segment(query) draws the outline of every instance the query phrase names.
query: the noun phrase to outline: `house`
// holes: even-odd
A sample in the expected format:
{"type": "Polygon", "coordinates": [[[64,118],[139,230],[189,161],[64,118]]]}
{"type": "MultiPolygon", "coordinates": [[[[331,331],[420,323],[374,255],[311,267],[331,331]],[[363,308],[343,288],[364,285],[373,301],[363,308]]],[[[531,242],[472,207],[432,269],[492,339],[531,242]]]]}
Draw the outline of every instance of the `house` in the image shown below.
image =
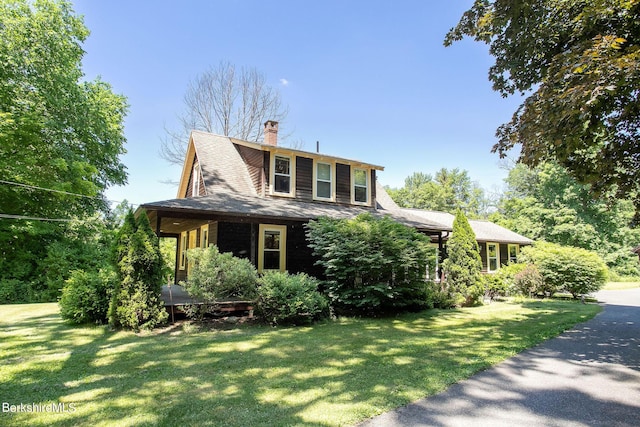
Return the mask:
{"type": "MultiPolygon", "coordinates": [[[[529,239],[501,226],[485,220],[476,220],[470,219],[469,223],[474,233],[480,249],[480,253],[483,265],[483,272],[488,273],[496,272],[502,265],[506,265],[517,262],[517,258],[519,254],[521,246],[531,245],[533,242],[529,239]]],[[[434,222],[437,222],[448,228],[452,228],[455,216],[449,213],[414,209],[407,209],[403,208],[401,210],[434,222]]]]}
{"type": "Polygon", "coordinates": [[[639,262],[640,260],[640,246],[636,247],[635,250],[634,248],[632,252],[633,252],[637,254],[638,254],[639,258],[639,262]]]}
{"type": "MultiPolygon", "coordinates": [[[[429,216],[417,211],[398,208],[377,180],[377,174],[383,167],[365,162],[283,147],[277,144],[278,122],[266,121],[264,143],[249,142],[229,137],[197,131],[191,133],[176,199],[143,204],[139,207],[145,210],[158,237],[172,237],[177,239],[176,281],[186,280],[189,268],[187,249],[217,244],[221,252],[231,252],[236,256],[248,258],[260,272],[267,270],[286,270],[292,273],[304,272],[317,277],[323,277],[306,242],[305,224],[318,217],[351,218],[365,212],[379,216],[389,215],[396,220],[429,236],[444,254],[444,243],[452,228],[447,219],[429,216]]],[[[530,244],[529,240],[519,236],[514,241],[508,240],[508,233],[504,233],[505,240],[491,237],[486,241],[509,245],[530,244]]],[[[493,266],[493,260],[502,259],[499,255],[489,259],[488,264],[493,266]]]]}

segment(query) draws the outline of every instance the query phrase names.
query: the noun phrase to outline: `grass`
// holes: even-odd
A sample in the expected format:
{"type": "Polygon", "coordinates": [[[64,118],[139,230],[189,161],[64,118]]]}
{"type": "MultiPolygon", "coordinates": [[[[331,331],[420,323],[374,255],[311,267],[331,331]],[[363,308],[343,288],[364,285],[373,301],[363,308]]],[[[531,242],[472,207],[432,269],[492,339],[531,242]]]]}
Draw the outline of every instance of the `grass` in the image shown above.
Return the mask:
{"type": "Polygon", "coordinates": [[[61,321],[56,304],[9,305],[0,307],[0,401],[9,405],[32,404],[65,404],[69,412],[0,413],[0,425],[33,426],[137,426],[141,425],[226,426],[300,425],[313,426],[348,425],[443,390],[448,386],[592,317],[600,310],[600,306],[566,301],[501,302],[481,307],[447,311],[433,310],[386,319],[342,319],[300,328],[238,327],[228,330],[205,330],[196,326],[176,326],[151,333],[113,332],[104,327],[73,327],[61,321]]]}
{"type": "Polygon", "coordinates": [[[603,288],[603,290],[620,290],[636,288],[640,287],[640,282],[608,282],[603,288]]]}

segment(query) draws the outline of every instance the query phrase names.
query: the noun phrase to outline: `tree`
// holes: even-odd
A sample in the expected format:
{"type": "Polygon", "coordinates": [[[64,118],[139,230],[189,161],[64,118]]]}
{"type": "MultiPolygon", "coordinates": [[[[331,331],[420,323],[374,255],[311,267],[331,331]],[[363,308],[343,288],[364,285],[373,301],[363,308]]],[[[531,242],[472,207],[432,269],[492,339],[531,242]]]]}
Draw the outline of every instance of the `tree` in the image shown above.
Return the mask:
{"type": "Polygon", "coordinates": [[[130,328],[135,330],[152,328],[165,322],[168,316],[160,298],[164,267],[158,241],[150,226],[148,218],[144,211],[140,212],[137,221],[131,209],[126,217],[122,226],[118,232],[113,252],[113,260],[118,276],[118,283],[112,295],[108,311],[109,323],[114,327],[121,327],[130,328]]]}
{"type": "Polygon", "coordinates": [[[566,169],[554,163],[543,163],[534,168],[530,168],[522,164],[516,165],[510,172],[506,181],[507,187],[498,206],[498,212],[491,216],[492,220],[534,240],[542,240],[568,246],[578,247],[598,252],[608,265],[616,274],[634,276],[639,274],[637,258],[628,250],[640,240],[640,231],[632,226],[634,211],[632,203],[626,199],[607,203],[590,198],[588,187],[579,183],[571,177],[566,169]]]}
{"type": "Polygon", "coordinates": [[[443,263],[443,269],[446,279],[445,290],[454,305],[470,305],[475,304],[484,292],[481,273],[482,265],[479,248],[475,235],[463,211],[457,210],[455,217],[451,236],[447,243],[447,258],[443,263]]]}
{"type": "Polygon", "coordinates": [[[199,130],[228,136],[248,141],[259,141],[263,138],[264,123],[268,120],[282,121],[286,118],[287,110],[283,108],[279,92],[267,84],[265,76],[254,68],[236,70],[236,66],[226,62],[220,62],[217,67],[211,67],[190,82],[184,97],[185,112],[178,118],[182,128],[177,131],[167,131],[167,136],[162,142],[160,155],[171,164],[182,165],[188,141],[186,141],[191,130],[199,130]]]}
{"type": "Polygon", "coordinates": [[[488,201],[482,188],[476,183],[471,181],[466,170],[461,171],[457,168],[450,170],[442,168],[433,176],[419,172],[414,173],[405,179],[405,186],[400,189],[389,189],[389,194],[396,203],[402,207],[442,211],[453,213],[459,208],[472,217],[482,217],[487,215],[488,201]]]}
{"type": "MultiPolygon", "coordinates": [[[[82,44],[89,34],[80,17],[75,16],[68,2],[49,0],[0,0],[0,177],[0,214],[51,219],[81,219],[107,208],[103,193],[108,187],[126,183],[126,167],[119,161],[125,144],[123,122],[128,107],[123,96],[114,94],[110,86],[101,80],[84,81],[81,66],[83,51],[82,44]]],[[[63,222],[0,218],[0,288],[19,287],[33,300],[46,300],[52,297],[41,289],[44,285],[41,261],[46,257],[49,244],[59,241],[68,228],[63,222]]]]}
{"type": "Polygon", "coordinates": [[[488,72],[494,88],[506,97],[517,92],[529,94],[508,123],[501,125],[497,131],[498,143],[492,148],[502,156],[516,145],[521,145],[520,161],[530,166],[551,160],[565,167],[580,182],[588,185],[595,195],[616,195],[621,198],[634,200],[636,211],[640,217],[640,180],[636,179],[640,166],[640,38],[640,0],[545,0],[530,1],[502,0],[476,0],[457,25],[446,35],[445,46],[466,36],[488,44],[496,62],[488,72]]]}

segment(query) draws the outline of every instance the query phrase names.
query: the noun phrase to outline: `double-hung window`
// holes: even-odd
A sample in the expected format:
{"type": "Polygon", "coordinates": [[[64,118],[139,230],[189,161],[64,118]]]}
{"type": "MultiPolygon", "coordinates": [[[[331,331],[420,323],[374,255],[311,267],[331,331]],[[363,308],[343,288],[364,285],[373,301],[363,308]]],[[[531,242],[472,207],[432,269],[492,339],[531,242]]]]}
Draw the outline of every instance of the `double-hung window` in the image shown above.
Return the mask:
{"type": "Polygon", "coordinates": [[[517,260],[519,252],[519,245],[515,244],[509,244],[508,247],[508,260],[509,264],[514,264],[518,262],[517,260]]]}
{"type": "Polygon", "coordinates": [[[274,270],[285,271],[286,267],[286,226],[260,224],[259,229],[259,248],[258,271],[262,272],[266,270],[274,270]]]}
{"type": "Polygon", "coordinates": [[[314,198],[319,199],[332,201],[334,198],[333,181],[333,165],[329,163],[319,162],[315,162],[315,179],[314,198]]]}
{"type": "Polygon", "coordinates": [[[292,188],[292,171],[293,167],[291,158],[286,156],[279,155],[275,155],[273,162],[273,192],[277,194],[282,194],[291,195],[293,191],[292,188]]]}
{"type": "Polygon", "coordinates": [[[369,186],[368,171],[365,169],[354,168],[353,171],[352,184],[353,182],[353,190],[352,201],[357,204],[367,204],[369,201],[369,186]]]}
{"type": "Polygon", "coordinates": [[[499,258],[500,260],[499,251],[499,243],[487,243],[487,268],[488,272],[496,272],[499,268],[499,258]]]}

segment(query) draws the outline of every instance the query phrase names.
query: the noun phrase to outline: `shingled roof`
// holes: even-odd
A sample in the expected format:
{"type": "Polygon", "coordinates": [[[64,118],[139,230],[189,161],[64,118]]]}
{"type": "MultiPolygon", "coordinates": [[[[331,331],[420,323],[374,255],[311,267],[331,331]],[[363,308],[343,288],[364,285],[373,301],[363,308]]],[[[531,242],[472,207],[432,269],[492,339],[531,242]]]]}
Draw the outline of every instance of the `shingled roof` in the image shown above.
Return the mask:
{"type": "Polygon", "coordinates": [[[404,224],[425,231],[439,231],[443,229],[442,225],[401,210],[376,210],[366,207],[350,206],[322,203],[307,202],[294,199],[282,198],[266,198],[235,193],[222,189],[217,189],[214,193],[205,196],[174,199],[143,204],[140,208],[150,211],[162,211],[166,213],[183,213],[217,215],[229,217],[249,217],[272,218],[280,220],[306,221],[324,216],[338,219],[351,218],[363,213],[368,213],[378,216],[383,216],[387,215],[404,224]]]}
{"type": "MultiPolygon", "coordinates": [[[[533,244],[532,240],[510,230],[489,221],[481,220],[469,220],[469,223],[476,236],[476,240],[484,242],[509,243],[528,245],[533,244]]],[[[401,210],[435,223],[439,223],[448,229],[452,229],[453,223],[455,216],[449,213],[436,211],[430,211],[424,210],[403,208],[401,210]]]]}

